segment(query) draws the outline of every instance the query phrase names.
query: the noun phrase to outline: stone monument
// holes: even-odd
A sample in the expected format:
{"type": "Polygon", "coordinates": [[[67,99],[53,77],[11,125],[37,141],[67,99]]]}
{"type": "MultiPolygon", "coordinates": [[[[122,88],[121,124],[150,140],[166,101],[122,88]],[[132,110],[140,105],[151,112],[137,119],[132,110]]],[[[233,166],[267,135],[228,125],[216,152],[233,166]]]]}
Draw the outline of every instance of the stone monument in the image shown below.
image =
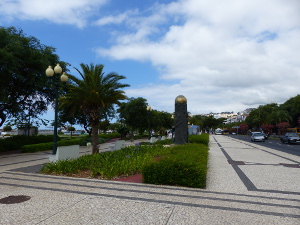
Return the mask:
{"type": "Polygon", "coordinates": [[[175,118],[174,116],[175,124],[175,138],[174,143],[177,144],[183,144],[188,143],[188,123],[187,104],[187,99],[182,95],[180,95],[176,97],[175,102],[175,118]]]}

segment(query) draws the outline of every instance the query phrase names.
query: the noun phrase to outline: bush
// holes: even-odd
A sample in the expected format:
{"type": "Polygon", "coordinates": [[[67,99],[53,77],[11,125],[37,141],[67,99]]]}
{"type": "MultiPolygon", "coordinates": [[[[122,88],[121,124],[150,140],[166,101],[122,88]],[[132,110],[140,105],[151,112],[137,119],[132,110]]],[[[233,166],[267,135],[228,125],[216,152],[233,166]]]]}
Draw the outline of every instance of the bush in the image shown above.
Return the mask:
{"type": "Polygon", "coordinates": [[[143,178],[144,183],[147,183],[163,185],[176,185],[190,187],[205,188],[206,184],[207,163],[208,157],[208,147],[204,145],[200,144],[186,144],[176,146],[171,149],[171,154],[167,156],[162,158],[157,162],[144,167],[142,172],[143,178]]]}
{"type": "Polygon", "coordinates": [[[209,140],[209,134],[205,133],[200,134],[202,135],[189,135],[189,137],[188,138],[190,143],[194,143],[203,144],[207,146],[208,146],[209,140]]]}
{"type": "Polygon", "coordinates": [[[164,140],[159,140],[154,143],[157,144],[166,145],[173,144],[173,140],[171,139],[166,139],[164,140]]]}
{"type": "Polygon", "coordinates": [[[22,151],[23,153],[36,152],[40,151],[51,150],[53,147],[53,142],[47,142],[49,143],[44,143],[29,145],[25,145],[22,147],[22,151]]]}
{"type": "MultiPolygon", "coordinates": [[[[4,151],[8,151],[19,150],[23,147],[21,146],[28,145],[42,143],[49,142],[53,141],[53,135],[47,135],[29,136],[29,137],[25,135],[15,135],[17,136],[12,136],[8,138],[2,139],[0,139],[0,152],[4,151]]],[[[60,140],[59,136],[58,139],[59,140],[60,140]]]]}
{"type": "Polygon", "coordinates": [[[101,134],[97,135],[99,136],[99,138],[111,140],[110,139],[116,138],[120,138],[121,136],[121,134],[117,133],[111,133],[109,134],[101,134]]]}
{"type": "Polygon", "coordinates": [[[104,179],[110,179],[117,176],[127,176],[142,172],[142,168],[149,164],[153,163],[155,156],[170,153],[170,148],[163,148],[160,146],[139,146],[138,144],[135,146],[130,146],[117,151],[100,153],[101,154],[84,155],[76,159],[70,160],[65,160],[59,161],[55,163],[48,163],[44,165],[41,171],[42,173],[55,174],[72,174],[77,173],[82,170],[91,170],[91,176],[95,177],[99,176],[104,179]]]}
{"type": "MultiPolygon", "coordinates": [[[[49,143],[44,143],[29,145],[24,145],[22,148],[22,152],[24,153],[33,152],[44,151],[51,150],[53,147],[53,142],[47,142],[49,143]]],[[[80,140],[78,139],[69,139],[71,140],[66,140],[58,141],[57,144],[58,148],[60,146],[79,145],[80,144],[80,140]]]]}

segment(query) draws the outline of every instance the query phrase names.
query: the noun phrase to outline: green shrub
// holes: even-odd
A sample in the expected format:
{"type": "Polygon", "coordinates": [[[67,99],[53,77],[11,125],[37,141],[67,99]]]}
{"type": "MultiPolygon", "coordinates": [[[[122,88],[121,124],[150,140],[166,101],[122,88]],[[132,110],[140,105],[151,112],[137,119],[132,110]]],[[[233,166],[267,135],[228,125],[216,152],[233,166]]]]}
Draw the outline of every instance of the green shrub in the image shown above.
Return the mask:
{"type": "Polygon", "coordinates": [[[73,174],[79,171],[84,170],[91,170],[93,176],[100,176],[104,179],[110,179],[117,176],[126,175],[126,176],[135,174],[140,173],[145,166],[154,162],[155,156],[159,155],[170,154],[170,148],[163,148],[160,146],[139,146],[138,144],[135,146],[129,146],[118,151],[99,153],[101,154],[85,155],[73,160],[69,160],[59,161],[55,163],[48,163],[44,165],[41,171],[42,173],[55,174],[73,174]]]}
{"type": "Polygon", "coordinates": [[[22,146],[22,149],[21,149],[23,153],[35,152],[42,151],[51,150],[53,147],[53,142],[49,142],[47,143],[43,143],[30,145],[26,145],[22,146]]]}
{"type": "MultiPolygon", "coordinates": [[[[22,148],[22,152],[24,153],[33,152],[44,151],[51,150],[53,147],[53,142],[47,142],[49,143],[44,143],[29,145],[24,145],[22,148]]],[[[80,144],[80,140],[78,139],[69,139],[71,140],[66,140],[58,141],[57,144],[58,148],[60,146],[79,145],[80,144]]]]}
{"type": "Polygon", "coordinates": [[[190,143],[194,143],[203,144],[208,146],[209,140],[209,134],[205,133],[200,134],[202,135],[189,135],[188,139],[190,143]]]}
{"type": "MultiPolygon", "coordinates": [[[[0,152],[3,151],[21,150],[22,146],[27,145],[42,143],[49,142],[53,141],[53,135],[47,135],[29,136],[29,137],[25,135],[16,135],[8,138],[2,139],[0,139],[0,152]]],[[[59,136],[58,139],[59,140],[60,140],[59,136]]]]}
{"type": "Polygon", "coordinates": [[[204,188],[206,185],[207,161],[208,155],[208,147],[204,145],[200,144],[186,144],[184,145],[179,145],[171,148],[171,154],[165,157],[161,158],[158,162],[145,166],[142,171],[144,183],[160,184],[169,185],[175,185],[191,187],[204,188]]]}
{"type": "Polygon", "coordinates": [[[173,144],[173,140],[171,139],[166,139],[164,140],[159,140],[154,143],[157,144],[166,145],[173,144]]]}
{"type": "Polygon", "coordinates": [[[111,133],[109,134],[101,134],[97,135],[99,136],[99,138],[111,140],[110,139],[116,138],[120,138],[121,136],[121,134],[117,133],[111,133]]]}

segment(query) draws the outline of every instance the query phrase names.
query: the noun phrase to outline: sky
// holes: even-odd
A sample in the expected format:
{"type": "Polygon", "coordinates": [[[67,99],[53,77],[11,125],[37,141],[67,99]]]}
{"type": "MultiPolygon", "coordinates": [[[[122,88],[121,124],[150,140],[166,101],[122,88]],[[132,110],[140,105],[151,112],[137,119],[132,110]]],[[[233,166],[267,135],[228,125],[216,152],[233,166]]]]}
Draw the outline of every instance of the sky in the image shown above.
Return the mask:
{"type": "Polygon", "coordinates": [[[179,95],[184,95],[187,99],[188,111],[192,114],[227,112],[237,112],[275,102],[280,104],[300,93],[300,0],[159,0],[38,0],[0,0],[0,26],[12,26],[22,29],[26,35],[36,37],[43,44],[54,47],[61,60],[72,64],[69,68],[71,74],[78,75],[74,67],[79,68],[80,63],[104,64],[104,73],[115,72],[126,77],[124,83],[131,84],[125,91],[128,97],[144,97],[153,109],[173,113],[175,98],[179,95]]]}

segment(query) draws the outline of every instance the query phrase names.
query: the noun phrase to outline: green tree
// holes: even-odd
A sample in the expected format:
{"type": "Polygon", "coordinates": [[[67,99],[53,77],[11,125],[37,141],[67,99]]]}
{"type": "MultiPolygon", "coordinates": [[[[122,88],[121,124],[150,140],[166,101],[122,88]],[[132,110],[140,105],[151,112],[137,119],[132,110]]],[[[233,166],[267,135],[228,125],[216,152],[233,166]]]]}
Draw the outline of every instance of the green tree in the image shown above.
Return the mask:
{"type": "Polygon", "coordinates": [[[278,108],[276,108],[276,109],[272,111],[270,115],[271,119],[271,122],[276,125],[277,127],[278,123],[283,122],[288,122],[292,120],[291,116],[289,115],[288,111],[278,108]]]}
{"type": "Polygon", "coordinates": [[[76,68],[75,68],[79,74],[81,76],[82,80],[70,75],[69,78],[72,82],[72,83],[68,85],[68,91],[65,95],[60,98],[61,107],[66,107],[70,109],[70,113],[74,114],[79,111],[87,115],[92,129],[93,154],[98,152],[97,144],[98,146],[98,134],[99,124],[101,117],[101,113],[102,113],[113,105],[116,104],[120,104],[120,101],[126,99],[125,93],[122,89],[129,86],[128,84],[123,84],[118,81],[126,78],[125,76],[119,75],[116,73],[110,73],[105,76],[103,70],[104,66],[99,64],[95,65],[91,63],[90,65],[85,64],[81,63],[80,66],[82,71],[76,68]]]}
{"type": "Polygon", "coordinates": [[[12,127],[8,125],[4,127],[3,128],[4,133],[5,132],[9,132],[12,131],[12,127]]]}
{"type": "Polygon", "coordinates": [[[13,27],[0,27],[0,75],[1,79],[0,86],[0,127],[7,119],[15,117],[19,119],[24,118],[25,122],[28,123],[28,116],[32,119],[36,118],[47,110],[47,106],[54,100],[53,88],[50,81],[45,74],[45,68],[56,63],[60,63],[65,70],[67,63],[59,61],[59,57],[55,54],[55,48],[41,44],[39,40],[34,37],[25,35],[21,29],[19,30],[13,27]]]}
{"type": "Polygon", "coordinates": [[[155,129],[154,130],[159,132],[161,134],[159,135],[164,135],[164,134],[167,129],[171,129],[173,124],[172,114],[167,112],[155,110],[154,110],[150,113],[152,113],[151,117],[151,121],[150,125],[151,129],[155,129]]]}
{"type": "Polygon", "coordinates": [[[219,124],[218,120],[211,115],[206,117],[205,117],[203,122],[203,126],[205,130],[207,130],[211,128],[217,128],[218,124],[219,124]]]}
{"type": "Polygon", "coordinates": [[[73,126],[69,127],[68,128],[68,132],[69,130],[71,134],[71,138],[73,133],[76,129],[74,128],[76,127],[71,127],[73,126]]]}
{"type": "Polygon", "coordinates": [[[189,118],[189,123],[193,125],[198,125],[200,128],[201,130],[203,126],[203,120],[204,120],[203,116],[199,115],[195,115],[189,118]]]}
{"type": "MultiPolygon", "coordinates": [[[[130,128],[132,134],[135,130],[139,130],[140,134],[141,133],[148,127],[148,119],[147,104],[147,100],[141,97],[137,97],[139,98],[131,98],[126,102],[122,103],[117,111],[119,114],[119,121],[125,124],[130,128]]],[[[151,121],[153,121],[152,114],[151,116],[151,121]]]]}
{"type": "Polygon", "coordinates": [[[296,96],[291,98],[282,104],[281,103],[280,107],[282,110],[286,110],[291,118],[291,124],[294,128],[295,127],[298,125],[298,119],[300,116],[300,95],[298,95],[296,96]]]}
{"type": "Polygon", "coordinates": [[[273,103],[265,105],[260,105],[258,108],[251,111],[245,121],[250,127],[254,129],[258,129],[264,124],[271,124],[272,120],[272,113],[278,109],[278,105],[276,103],[273,103]]]}
{"type": "Polygon", "coordinates": [[[105,133],[107,133],[107,131],[109,128],[110,122],[107,120],[102,120],[104,121],[100,121],[99,126],[100,129],[105,133]]]}

